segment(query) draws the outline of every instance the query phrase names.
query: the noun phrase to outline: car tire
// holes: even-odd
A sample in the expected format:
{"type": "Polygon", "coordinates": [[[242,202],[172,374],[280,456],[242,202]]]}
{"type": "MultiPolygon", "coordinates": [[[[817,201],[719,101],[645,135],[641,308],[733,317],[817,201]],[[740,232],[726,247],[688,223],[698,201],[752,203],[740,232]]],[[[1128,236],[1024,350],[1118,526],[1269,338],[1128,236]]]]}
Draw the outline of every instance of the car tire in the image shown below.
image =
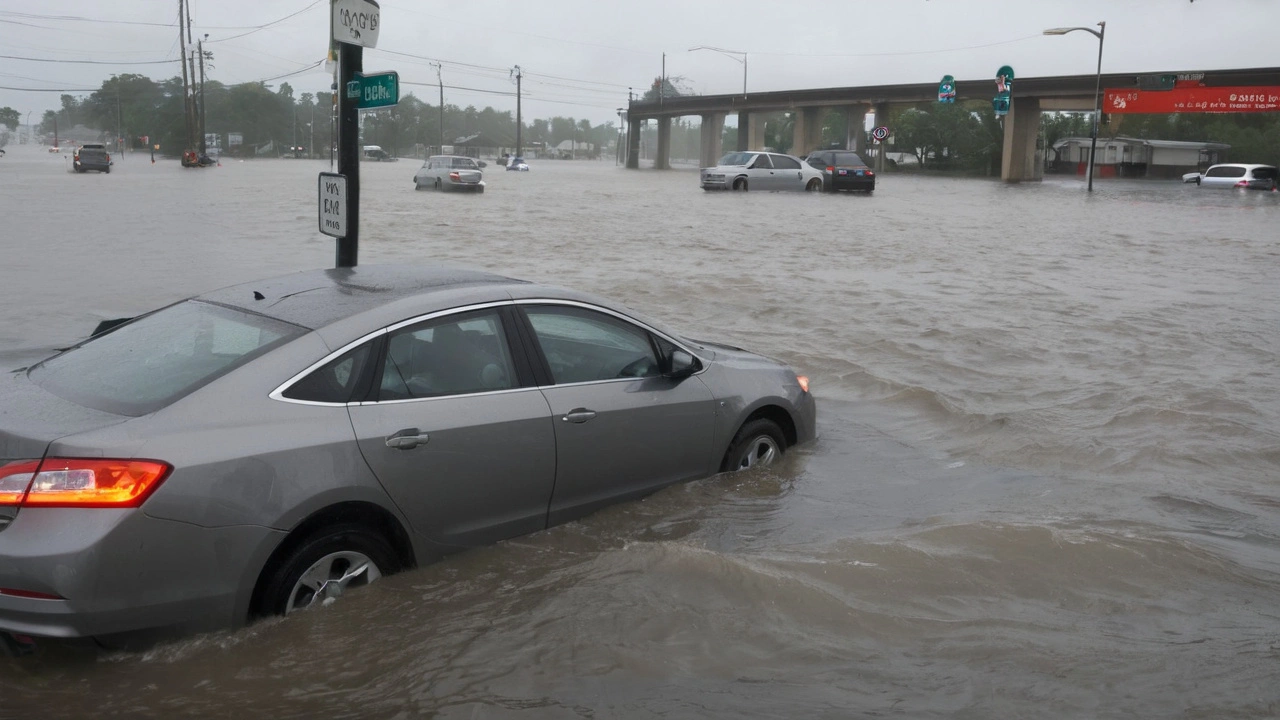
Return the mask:
{"type": "Polygon", "coordinates": [[[442,184],[439,178],[436,178],[434,182],[434,190],[438,191],[442,190],[442,184]]]}
{"type": "Polygon", "coordinates": [[[808,192],[816,192],[822,190],[823,184],[821,179],[817,178],[812,178],[807,184],[805,190],[808,192]]]}
{"type": "Polygon", "coordinates": [[[415,181],[415,191],[420,191],[425,187],[421,184],[415,181]]]}
{"type": "Polygon", "coordinates": [[[722,472],[742,470],[770,465],[779,459],[786,447],[785,438],[781,429],[775,422],[764,418],[758,418],[746,423],[737,433],[726,454],[721,467],[722,472]]]}
{"type": "Polygon", "coordinates": [[[732,185],[733,190],[748,191],[748,182],[746,178],[739,177],[735,179],[732,185]]]}
{"type": "Polygon", "coordinates": [[[365,585],[401,569],[398,557],[391,545],[382,535],[364,525],[347,522],[326,527],[308,536],[289,550],[264,578],[256,609],[258,615],[284,615],[316,605],[327,604],[348,589],[365,585]]]}

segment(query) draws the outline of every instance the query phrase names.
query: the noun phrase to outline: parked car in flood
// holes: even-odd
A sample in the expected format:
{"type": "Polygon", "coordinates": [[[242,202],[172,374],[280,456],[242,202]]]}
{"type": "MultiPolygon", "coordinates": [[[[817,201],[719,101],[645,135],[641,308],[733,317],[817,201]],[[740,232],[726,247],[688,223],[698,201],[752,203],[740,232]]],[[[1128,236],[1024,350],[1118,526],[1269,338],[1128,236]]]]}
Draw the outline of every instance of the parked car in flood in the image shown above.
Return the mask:
{"type": "Polygon", "coordinates": [[[439,155],[428,158],[414,176],[415,189],[432,188],[439,190],[462,190],[483,193],[485,187],[482,170],[478,162],[472,158],[464,156],[439,155]]]}
{"type": "Polygon", "coordinates": [[[206,293],[128,321],[30,367],[0,377],[0,641],[27,642],[27,636],[113,636],[147,630],[188,631],[240,625],[257,616],[283,614],[330,603],[344,592],[454,551],[548,528],[673,483],[771,463],[790,447],[815,437],[815,407],[808,380],[783,364],[730,346],[690,340],[615,303],[587,294],[454,267],[364,266],[297,273],[206,293]]]}
{"type": "Polygon", "coordinates": [[[104,144],[96,143],[87,143],[78,147],[73,153],[72,165],[75,172],[82,173],[90,170],[94,170],[105,173],[111,173],[111,158],[104,144]]]}
{"type": "Polygon", "coordinates": [[[523,157],[517,156],[513,156],[507,159],[506,170],[509,171],[529,171],[529,166],[523,157]]]}
{"type": "Polygon", "coordinates": [[[748,151],[729,153],[722,157],[715,167],[701,169],[700,186],[705,190],[713,190],[818,191],[823,188],[823,174],[794,156],[773,152],[748,151]]]}
{"type": "Polygon", "coordinates": [[[1221,188],[1236,188],[1270,190],[1277,190],[1277,167],[1263,164],[1248,164],[1227,163],[1210,166],[1204,173],[1188,173],[1183,176],[1183,183],[1196,183],[1202,187],[1221,188]]]}
{"type": "Polygon", "coordinates": [[[806,158],[805,162],[823,173],[823,189],[829,193],[841,190],[873,192],[875,188],[876,178],[875,174],[856,152],[832,149],[815,151],[806,158]]]}

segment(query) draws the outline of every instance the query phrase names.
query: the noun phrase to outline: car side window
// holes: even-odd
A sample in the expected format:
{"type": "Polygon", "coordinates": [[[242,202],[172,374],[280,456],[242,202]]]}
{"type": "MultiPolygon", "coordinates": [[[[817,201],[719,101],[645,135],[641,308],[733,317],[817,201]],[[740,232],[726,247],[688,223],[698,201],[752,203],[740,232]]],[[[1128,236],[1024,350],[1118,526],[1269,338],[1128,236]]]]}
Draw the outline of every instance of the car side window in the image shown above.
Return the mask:
{"type": "Polygon", "coordinates": [[[1243,177],[1246,172],[1246,168],[1235,166],[1221,166],[1210,168],[1206,174],[1206,177],[1243,177]]]}
{"type": "Polygon", "coordinates": [[[517,378],[500,317],[496,309],[442,317],[397,330],[388,339],[378,394],[379,401],[423,398],[510,389],[517,386],[517,378]]]}
{"type": "Polygon", "coordinates": [[[360,346],[347,352],[307,375],[283,392],[283,397],[298,400],[344,404],[350,401],[361,379],[368,370],[367,364],[371,354],[372,343],[365,343],[360,346]]]}
{"type": "Polygon", "coordinates": [[[800,169],[801,165],[799,161],[794,158],[781,155],[777,155],[772,157],[774,168],[787,170],[792,169],[800,169]]]}
{"type": "Polygon", "coordinates": [[[761,154],[756,157],[751,166],[754,169],[771,169],[773,166],[768,155],[761,154]]]}
{"type": "Polygon", "coordinates": [[[588,382],[620,378],[647,377],[660,374],[660,367],[647,331],[601,312],[569,306],[537,306],[524,309],[550,368],[553,379],[557,384],[588,382]]]}

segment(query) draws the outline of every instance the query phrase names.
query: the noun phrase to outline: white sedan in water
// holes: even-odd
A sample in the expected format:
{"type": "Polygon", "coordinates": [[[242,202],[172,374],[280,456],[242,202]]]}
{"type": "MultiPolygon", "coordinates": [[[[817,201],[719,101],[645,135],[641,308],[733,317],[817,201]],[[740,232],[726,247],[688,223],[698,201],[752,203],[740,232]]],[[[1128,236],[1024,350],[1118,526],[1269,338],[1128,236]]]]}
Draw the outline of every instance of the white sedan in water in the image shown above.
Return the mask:
{"type": "Polygon", "coordinates": [[[823,173],[804,162],[797,157],[780,153],[757,151],[742,151],[726,154],[715,167],[701,169],[701,187],[706,190],[820,191],[823,187],[823,173]]]}
{"type": "Polygon", "coordinates": [[[440,155],[429,157],[414,176],[415,189],[433,188],[437,190],[459,190],[483,193],[485,185],[481,168],[477,160],[464,156],[440,155]]]}
{"type": "Polygon", "coordinates": [[[1183,183],[1195,183],[1201,187],[1220,188],[1237,188],[1271,190],[1277,190],[1277,166],[1253,164],[1225,163],[1210,166],[1204,173],[1188,173],[1183,176],[1183,183]]]}

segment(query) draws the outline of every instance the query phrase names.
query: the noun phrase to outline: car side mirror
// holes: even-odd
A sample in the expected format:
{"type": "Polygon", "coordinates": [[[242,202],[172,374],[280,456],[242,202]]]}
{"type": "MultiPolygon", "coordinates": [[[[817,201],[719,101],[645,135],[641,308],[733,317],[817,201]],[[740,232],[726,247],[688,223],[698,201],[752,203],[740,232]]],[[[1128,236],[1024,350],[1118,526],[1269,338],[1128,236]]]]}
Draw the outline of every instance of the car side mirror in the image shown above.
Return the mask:
{"type": "Polygon", "coordinates": [[[669,361],[669,368],[665,375],[669,379],[679,380],[690,376],[701,369],[701,364],[696,358],[686,351],[679,349],[675,349],[671,354],[669,361]]]}

